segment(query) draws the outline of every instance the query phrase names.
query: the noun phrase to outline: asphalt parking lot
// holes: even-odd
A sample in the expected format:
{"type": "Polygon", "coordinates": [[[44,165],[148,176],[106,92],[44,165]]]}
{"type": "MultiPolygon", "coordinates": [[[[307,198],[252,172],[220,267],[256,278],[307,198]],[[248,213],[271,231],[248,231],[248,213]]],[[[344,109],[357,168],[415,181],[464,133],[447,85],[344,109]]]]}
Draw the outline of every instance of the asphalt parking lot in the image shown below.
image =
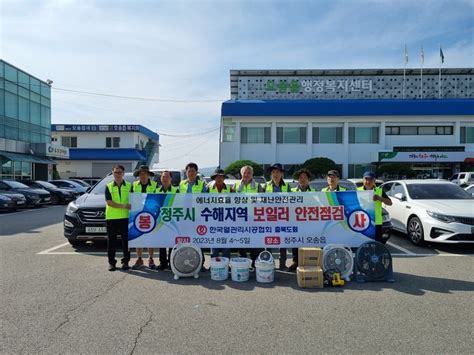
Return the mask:
{"type": "Polygon", "coordinates": [[[297,287],[295,274],[277,272],[275,282],[271,284],[257,284],[253,274],[249,282],[243,283],[211,281],[208,273],[202,274],[199,280],[189,279],[173,280],[171,272],[146,270],[108,273],[104,245],[89,245],[81,249],[70,248],[62,233],[62,222],[65,206],[51,206],[43,208],[0,214],[1,286],[1,353],[188,353],[206,352],[211,353],[273,353],[277,352],[292,353],[472,353],[472,327],[474,279],[474,245],[436,245],[416,248],[400,234],[394,234],[388,244],[394,258],[395,283],[348,283],[344,288],[326,288],[319,290],[302,290],[297,287]]]}

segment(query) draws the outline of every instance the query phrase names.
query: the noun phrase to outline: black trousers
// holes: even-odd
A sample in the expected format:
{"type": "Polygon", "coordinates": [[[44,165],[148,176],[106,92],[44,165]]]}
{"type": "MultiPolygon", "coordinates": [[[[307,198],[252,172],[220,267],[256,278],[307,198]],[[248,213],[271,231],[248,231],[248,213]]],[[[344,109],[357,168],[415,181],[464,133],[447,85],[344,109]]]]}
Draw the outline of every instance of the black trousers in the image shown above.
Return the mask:
{"type": "Polygon", "coordinates": [[[298,265],[298,248],[292,248],[292,255],[293,263],[297,265],[298,265]]]}
{"type": "Polygon", "coordinates": [[[168,248],[160,248],[159,251],[159,257],[160,265],[164,266],[168,266],[172,249],[173,248],[166,249],[168,248]]]}
{"type": "Polygon", "coordinates": [[[121,260],[122,263],[128,263],[130,260],[130,252],[128,246],[128,219],[115,219],[106,221],[107,235],[107,248],[108,258],[109,264],[116,265],[116,260],[115,258],[116,252],[117,236],[120,235],[121,239],[122,248],[124,256],[121,260]]]}

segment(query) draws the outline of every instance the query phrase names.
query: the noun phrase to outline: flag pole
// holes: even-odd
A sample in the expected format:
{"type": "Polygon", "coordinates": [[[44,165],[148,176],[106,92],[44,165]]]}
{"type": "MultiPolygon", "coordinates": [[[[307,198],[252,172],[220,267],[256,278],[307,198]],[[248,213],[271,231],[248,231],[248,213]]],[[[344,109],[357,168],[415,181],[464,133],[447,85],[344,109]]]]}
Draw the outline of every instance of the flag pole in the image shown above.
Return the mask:
{"type": "Polygon", "coordinates": [[[420,79],[420,96],[422,100],[423,98],[423,66],[424,58],[423,45],[421,48],[421,62],[420,79]]]}
{"type": "Polygon", "coordinates": [[[403,78],[403,83],[402,94],[402,98],[405,99],[405,95],[406,79],[406,65],[408,61],[408,54],[407,47],[405,44],[405,52],[404,61],[403,78]]]}
{"type": "Polygon", "coordinates": [[[440,56],[439,73],[439,85],[438,89],[439,93],[439,99],[441,99],[441,67],[444,62],[444,56],[441,45],[440,46],[440,56]]]}

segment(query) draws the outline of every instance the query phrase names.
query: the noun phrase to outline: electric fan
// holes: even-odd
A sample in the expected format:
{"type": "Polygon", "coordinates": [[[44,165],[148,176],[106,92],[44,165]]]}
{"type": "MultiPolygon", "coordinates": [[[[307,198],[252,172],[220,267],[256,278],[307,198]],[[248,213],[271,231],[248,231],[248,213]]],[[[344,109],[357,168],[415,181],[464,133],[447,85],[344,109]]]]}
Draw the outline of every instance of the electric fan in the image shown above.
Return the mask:
{"type": "Polygon", "coordinates": [[[202,263],[202,256],[200,248],[190,243],[178,243],[173,249],[170,258],[170,265],[172,270],[174,274],[174,279],[177,280],[181,277],[191,277],[198,278],[202,263]]]}
{"type": "Polygon", "coordinates": [[[394,282],[393,268],[392,263],[392,258],[390,253],[386,246],[381,243],[374,241],[370,241],[361,245],[356,252],[355,261],[355,267],[356,279],[358,282],[375,281],[381,281],[394,282]]]}
{"type": "Polygon", "coordinates": [[[324,247],[323,252],[323,270],[330,279],[334,273],[339,273],[341,277],[347,281],[350,281],[350,277],[353,271],[353,267],[354,263],[353,256],[352,252],[350,248],[344,245],[336,244],[329,244],[324,247]]]}

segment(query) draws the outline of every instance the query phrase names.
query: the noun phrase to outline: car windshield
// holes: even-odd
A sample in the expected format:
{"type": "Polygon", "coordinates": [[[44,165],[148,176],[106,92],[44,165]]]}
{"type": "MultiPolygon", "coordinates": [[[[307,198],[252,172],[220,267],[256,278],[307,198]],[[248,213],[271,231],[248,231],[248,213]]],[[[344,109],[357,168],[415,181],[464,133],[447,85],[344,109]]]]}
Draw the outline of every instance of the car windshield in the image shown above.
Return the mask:
{"type": "Polygon", "coordinates": [[[16,181],[3,181],[7,184],[12,188],[29,188],[28,186],[22,183],[20,183],[16,181]]]}
{"type": "Polygon", "coordinates": [[[37,184],[47,188],[55,189],[58,187],[48,182],[42,181],[36,181],[37,184]]]}
{"type": "MultiPolygon", "coordinates": [[[[93,187],[92,191],[90,191],[91,194],[100,195],[105,193],[105,189],[107,184],[111,182],[113,179],[113,175],[109,175],[105,177],[93,187]]],[[[124,179],[128,182],[132,183],[136,178],[131,174],[125,174],[124,179]]]]}
{"type": "Polygon", "coordinates": [[[69,180],[72,182],[87,188],[90,187],[90,184],[87,183],[83,181],[79,180],[69,180]]]}
{"type": "Polygon", "coordinates": [[[417,200],[433,200],[437,199],[446,200],[473,199],[468,193],[458,186],[450,183],[445,184],[406,184],[407,188],[410,198],[417,200]]]}

